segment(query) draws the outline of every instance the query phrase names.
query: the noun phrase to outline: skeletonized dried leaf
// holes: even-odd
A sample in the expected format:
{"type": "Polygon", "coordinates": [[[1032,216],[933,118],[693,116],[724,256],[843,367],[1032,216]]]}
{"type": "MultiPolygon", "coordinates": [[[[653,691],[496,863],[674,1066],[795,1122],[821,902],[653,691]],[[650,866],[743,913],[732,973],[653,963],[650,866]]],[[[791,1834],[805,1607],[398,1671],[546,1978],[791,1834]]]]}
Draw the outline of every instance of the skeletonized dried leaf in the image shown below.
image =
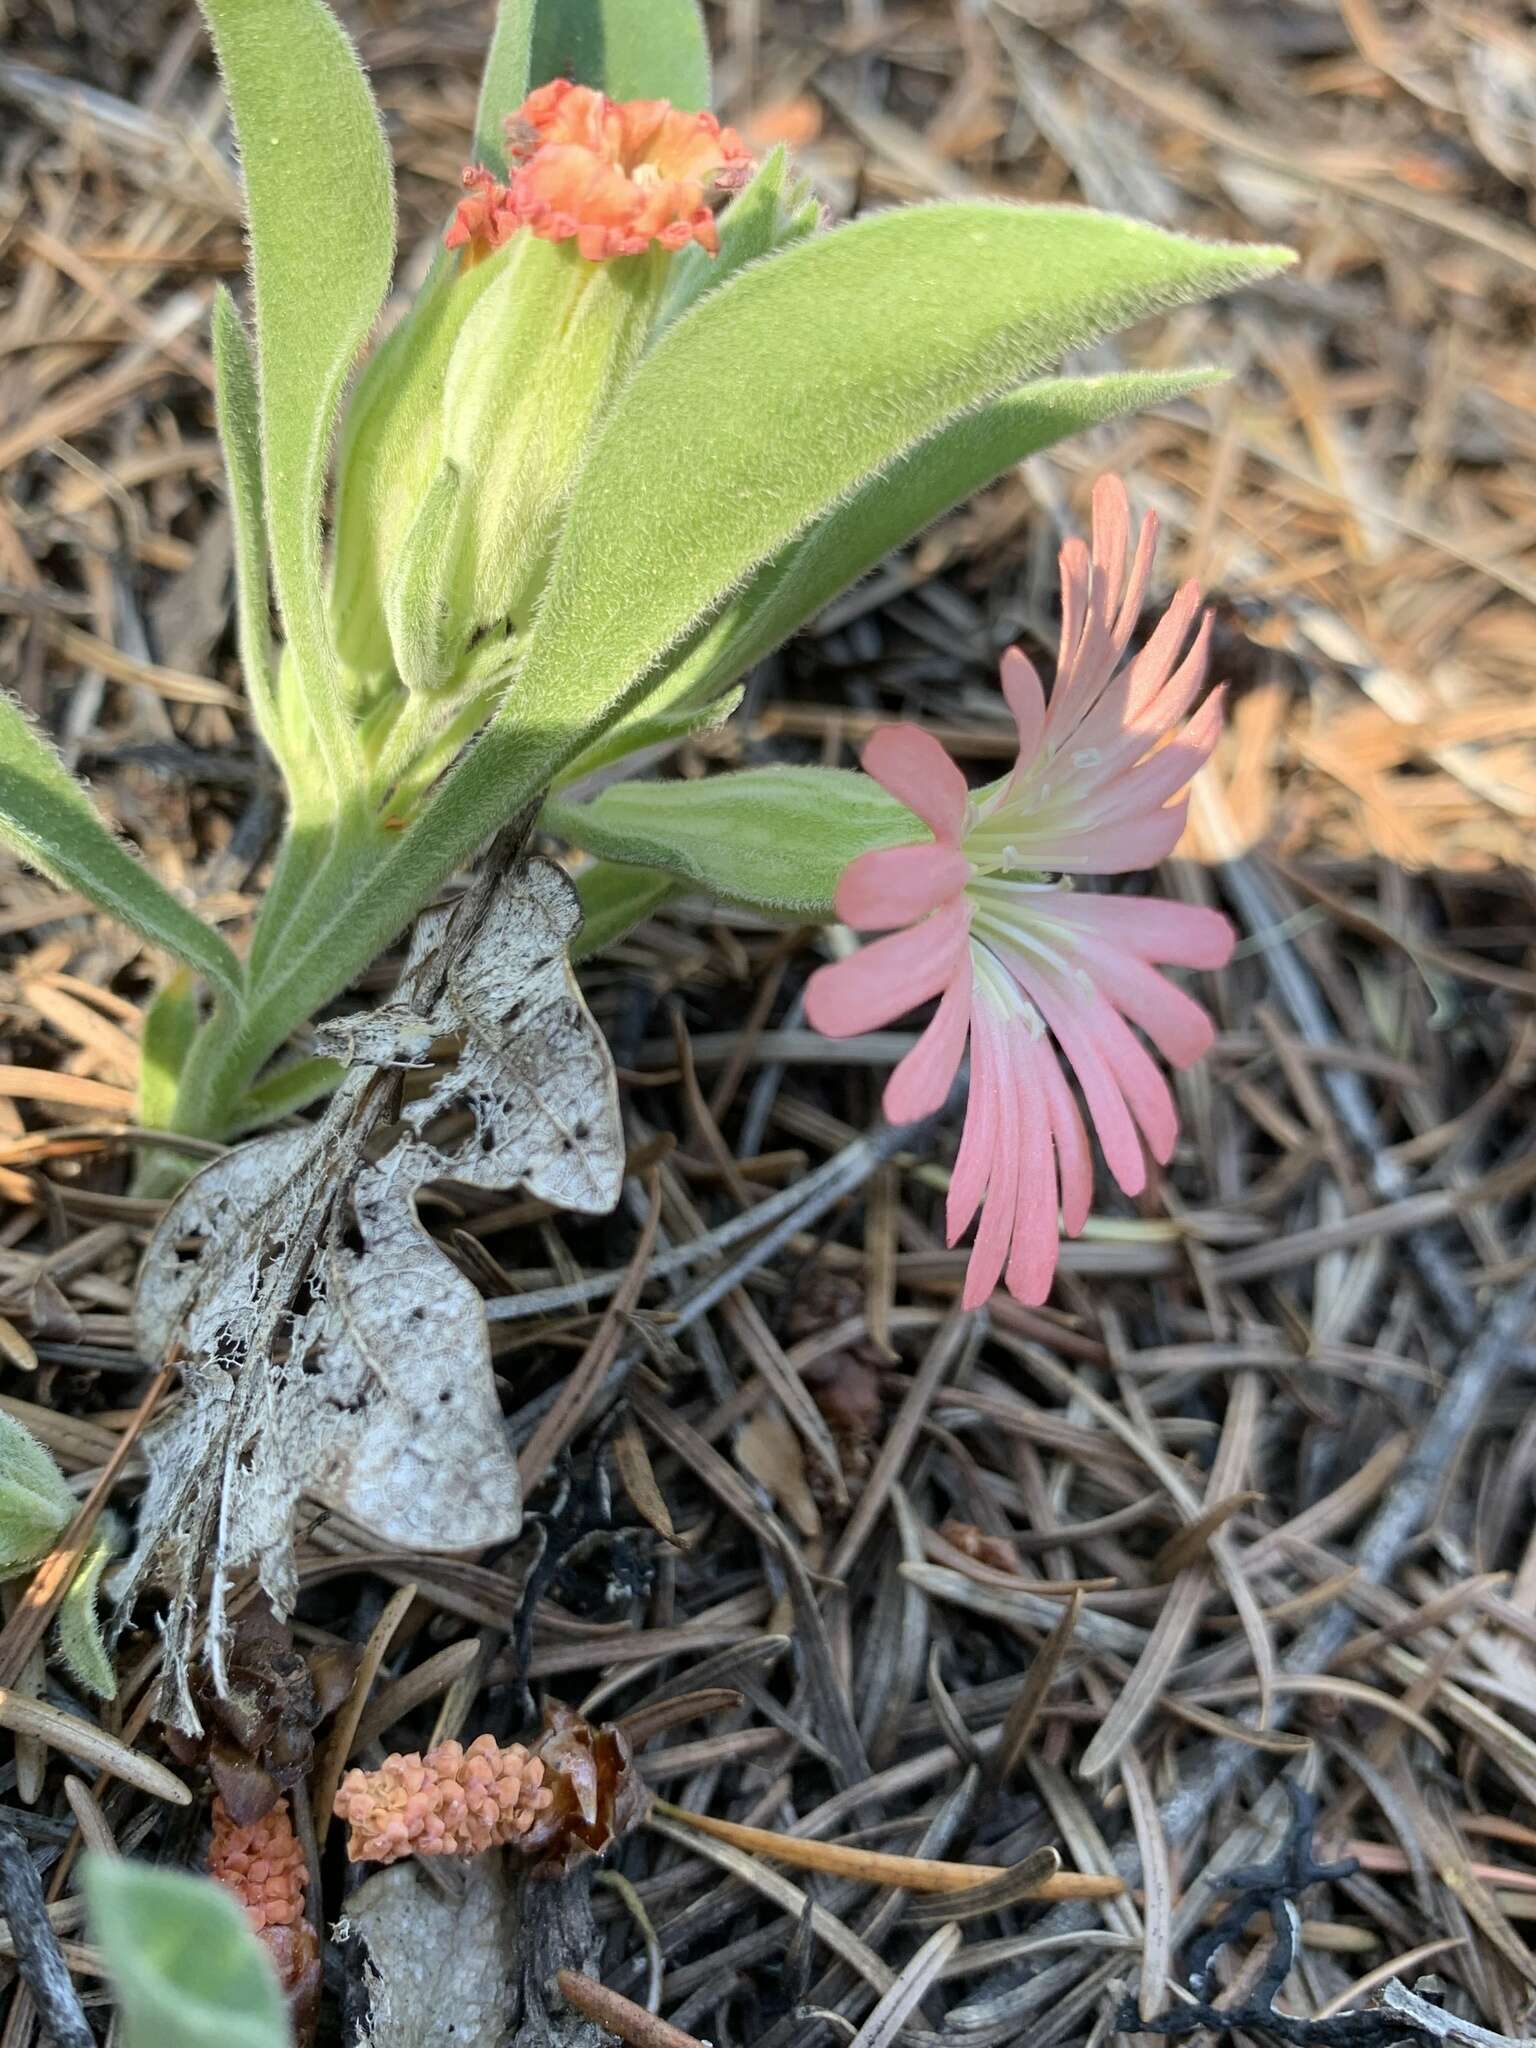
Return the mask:
{"type": "Polygon", "coordinates": [[[571,977],[565,949],[578,924],[574,892],[559,870],[537,861],[419,922],[397,1006],[328,1029],[326,1048],[355,1063],[318,1126],[261,1138],[201,1170],[171,1206],[148,1248],[136,1304],[137,1337],[145,1355],[178,1358],[191,1399],[144,1444],[151,1465],[133,1581],[156,1563],[173,1591],[167,1636],[167,1705],[185,1727],[198,1725],[185,1684],[197,1579],[211,1558],[210,1656],[219,1671],[223,1585],[251,1561],[280,1612],[295,1594],[289,1523],[303,1492],[342,1509],[389,1543],[416,1550],[464,1550],[517,1534],[521,1496],[498,1405],[480,1295],[419,1224],[414,1201],[424,1184],[441,1179],[512,1189],[590,1213],[612,1206],[620,1187],[623,1152],[612,1063],[571,977]],[[427,1047],[447,1042],[459,1049],[419,1099],[397,1109],[390,1067],[418,1065],[427,1047]]]}
{"type": "Polygon", "coordinates": [[[371,2005],[364,2039],[370,2048],[419,2048],[420,2043],[441,2038],[445,2015],[451,2014],[454,2048],[502,2048],[513,1990],[517,1944],[513,1894],[502,1857],[492,1852],[467,1861],[463,1897],[458,1901],[424,1877],[417,1863],[405,1862],[380,1870],[354,1893],[345,1924],[348,1938],[361,1938],[366,1946],[365,1976],[371,2005]]]}

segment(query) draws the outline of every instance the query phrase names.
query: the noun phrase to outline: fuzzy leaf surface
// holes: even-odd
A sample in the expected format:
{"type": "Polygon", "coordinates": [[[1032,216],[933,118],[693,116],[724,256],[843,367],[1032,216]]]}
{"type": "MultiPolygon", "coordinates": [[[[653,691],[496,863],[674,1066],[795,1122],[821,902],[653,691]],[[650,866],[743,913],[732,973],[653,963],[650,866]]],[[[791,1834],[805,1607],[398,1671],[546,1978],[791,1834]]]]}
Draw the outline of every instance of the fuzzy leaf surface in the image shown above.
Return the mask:
{"type": "MultiPolygon", "coordinates": [[[[837,506],[780,556],[762,567],[672,666],[658,701],[680,705],[706,703],[881,561],[955,506],[1040,449],[1134,410],[1167,402],[1216,381],[1216,372],[1201,369],[1169,373],[1113,373],[1096,377],[1064,377],[1033,382],[956,419],[837,506]]],[[[652,716],[658,700],[649,701],[645,713],[652,716]]]]}
{"type": "Polygon", "coordinates": [[[320,526],[328,457],[343,386],[384,299],[394,264],[394,203],[389,151],[376,107],[350,42],[322,0],[201,0],[230,102],[243,167],[249,227],[266,514],[278,601],[323,751],[335,760],[344,733],[336,662],[325,613],[320,526]]]}
{"type": "Polygon", "coordinates": [[[1141,316],[1262,275],[1288,259],[1285,252],[1195,242],[1115,217],[1052,207],[949,203],[881,215],[797,244],[743,271],[677,322],[638,368],[610,412],[573,495],[544,603],[500,723],[508,731],[534,714],[545,729],[596,721],[621,707],[646,674],[766,562],[953,420],[1023,382],[1057,355],[1141,316]],[[674,479],[664,520],[654,510],[658,478],[674,479]],[[731,364],[730,402],[721,400],[721,364],[731,364]]]}
{"type": "Polygon", "coordinates": [[[850,771],[814,767],[776,766],[686,781],[621,783],[586,804],[557,802],[545,807],[545,822],[577,845],[604,858],[667,871],[727,899],[774,914],[831,921],[837,883],[849,860],[868,849],[918,842],[929,836],[918,820],[868,776],[850,771]]]}
{"type": "Polygon", "coordinates": [[[83,1882],[92,1933],[104,1953],[119,2010],[123,2048],[250,2048],[288,2048],[290,2037],[285,2001],[267,1954],[232,1895],[214,1880],[131,1860],[90,1854],[83,1861],[83,1882]]]}
{"type": "Polygon", "coordinates": [[[676,877],[662,871],[595,860],[575,877],[582,913],[582,925],[572,948],[573,961],[585,960],[615,944],[678,891],[676,877]]]}

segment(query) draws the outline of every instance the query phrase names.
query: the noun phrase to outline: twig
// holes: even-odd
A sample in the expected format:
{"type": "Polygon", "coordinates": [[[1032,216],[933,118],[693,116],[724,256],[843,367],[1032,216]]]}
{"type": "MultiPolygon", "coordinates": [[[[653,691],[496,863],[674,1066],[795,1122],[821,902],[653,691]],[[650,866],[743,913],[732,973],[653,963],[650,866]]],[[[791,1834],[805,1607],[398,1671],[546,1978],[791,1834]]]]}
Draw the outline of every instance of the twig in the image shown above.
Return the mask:
{"type": "Polygon", "coordinates": [[[677,2028],[627,1998],[578,1971],[563,1968],[556,1973],[556,1983],[569,2005],[634,2048],[706,2048],[696,2037],[677,2028]]]}
{"type": "Polygon", "coordinates": [[[21,1834],[0,1823],[0,1891],[20,1974],[37,2008],[44,2031],[59,2048],[95,2048],[95,2040],[49,1919],[38,1874],[21,1834]]]}

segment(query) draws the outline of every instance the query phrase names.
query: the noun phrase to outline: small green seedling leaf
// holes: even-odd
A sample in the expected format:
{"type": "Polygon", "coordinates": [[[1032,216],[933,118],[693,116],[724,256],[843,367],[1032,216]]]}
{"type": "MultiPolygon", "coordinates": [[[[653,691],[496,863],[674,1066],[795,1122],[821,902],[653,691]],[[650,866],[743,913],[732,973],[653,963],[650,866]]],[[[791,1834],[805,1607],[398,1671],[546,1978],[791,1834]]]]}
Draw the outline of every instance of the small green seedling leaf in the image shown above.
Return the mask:
{"type": "MultiPolygon", "coordinates": [[[[48,1451],[13,1417],[0,1410],[0,1580],[29,1571],[54,1548],[74,1518],[80,1505],[48,1451]]],[[[116,1545],[116,1519],[104,1515],[63,1599],[56,1636],[58,1650],[77,1681],[105,1699],[115,1696],[115,1679],[96,1618],[95,1601],[99,1578],[116,1545]]]]}
{"type": "Polygon", "coordinates": [[[103,1518],[61,1603],[55,1633],[56,1648],[63,1662],[78,1683],[97,1696],[109,1700],[116,1697],[116,1678],[104,1641],[96,1608],[101,1575],[118,1548],[114,1526],[103,1518]]]}
{"type": "Polygon", "coordinates": [[[223,938],[182,904],[109,832],[79,785],[11,699],[0,692],[0,836],[27,862],[64,888],[78,891],[115,918],[193,967],[232,1002],[240,1001],[243,975],[237,959],[223,938]]]}
{"type": "Polygon", "coordinates": [[[322,0],[201,0],[227,90],[242,159],[249,221],[266,510],[277,596],[322,755],[338,788],[345,787],[352,748],[324,603],[320,526],[328,456],[343,386],[383,301],[393,268],[394,208],[389,153],[376,107],[351,45],[322,0]]]}
{"type": "Polygon", "coordinates": [[[687,781],[621,783],[586,804],[553,802],[545,807],[544,823],[579,847],[610,860],[665,870],[718,896],[774,914],[828,921],[835,917],[834,896],[843,870],[857,854],[872,848],[918,842],[929,836],[915,816],[866,775],[829,768],[778,766],[687,781]]]}
{"type": "Polygon", "coordinates": [[[93,1854],[84,1859],[83,1882],[92,1932],[104,1955],[118,2001],[123,2048],[287,2048],[291,2038],[283,1996],[269,1957],[231,1894],[211,1879],[93,1854]]]}

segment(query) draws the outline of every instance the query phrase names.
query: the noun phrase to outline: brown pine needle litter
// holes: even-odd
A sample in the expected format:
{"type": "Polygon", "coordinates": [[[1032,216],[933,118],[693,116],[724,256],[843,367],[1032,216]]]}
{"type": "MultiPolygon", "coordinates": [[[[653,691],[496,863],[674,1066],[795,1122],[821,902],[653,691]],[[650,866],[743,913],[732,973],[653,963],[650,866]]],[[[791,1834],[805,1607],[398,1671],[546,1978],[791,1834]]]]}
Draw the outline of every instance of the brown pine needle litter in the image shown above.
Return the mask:
{"type": "Polygon", "coordinates": [[[1020,1872],[1007,1867],[962,1864],[876,1852],[838,1844],[781,1835],[692,1812],[657,1799],[655,1810],[713,1837],[800,1869],[817,1870],[861,1882],[921,1893],[950,1894],[1020,1877],[1019,1897],[1041,1900],[1101,1899],[1121,1896],[1126,1888],[1120,1878],[1060,1870],[1060,1858],[1051,1850],[1037,1852],[1041,1867],[1020,1872]]]}
{"type": "MultiPolygon", "coordinates": [[[[555,1878],[406,1861],[382,1875],[426,1912],[472,1897],[512,1970],[497,2012],[517,2048],[698,2045],[1086,2048],[1121,2030],[1328,2048],[1529,2039],[1536,1966],[1536,1250],[1530,1134],[1536,1110],[1536,436],[1536,53],[1518,9],[1090,0],[705,0],[723,113],[759,152],[787,138],[834,212],[968,193],[1088,203],[1195,233],[1290,241],[1302,259],[1287,279],[1135,334],[1092,370],[1217,363],[1230,381],[1037,457],[875,572],[756,673],[738,719],[675,750],[668,772],[856,758],[878,725],[919,722],[985,781],[1014,744],[992,713],[998,652],[1015,638],[1050,667],[1054,549],[1111,466],[1164,522],[1163,589],[1195,575],[1213,599],[1230,723],[1159,889],[1235,918],[1239,957],[1197,992],[1220,1024],[1213,1057],[1180,1080],[1181,1149],[1134,1204],[1105,1187],[1045,1309],[956,1313],[966,1254],[942,1238],[951,1130],[884,1131],[875,1104],[910,1029],[831,1044],[806,1027],[800,997],[826,941],[680,901],[581,972],[621,1072],[629,1180],[617,1215],[592,1225],[446,1184],[423,1193],[422,1223],[482,1295],[530,1514],[514,1545],[444,1556],[385,1546],[322,1499],[301,1503],[295,1618],[273,1630],[244,1581],[222,1590],[240,1638],[233,1692],[174,1753],[156,1717],[160,1617],[147,1597],[114,1645],[119,1698],[103,1709],[48,1660],[48,1609],[97,1510],[133,1521],[152,1433],[187,1397],[132,1345],[131,1288],[160,1205],[130,1193],[138,1029],[164,963],[17,864],[0,861],[0,1404],[50,1449],[82,1507],[50,1570],[11,1583],[0,1645],[7,1898],[0,2048],[107,2038],[100,1972],[76,1884],[82,1846],[200,1867],[221,1797],[286,1799],[327,1990],[358,2032],[368,1991],[330,1802],[345,1773],[475,1740],[532,1744],[549,1701],[627,1731],[655,1821],[555,1878]]],[[[211,59],[187,0],[18,0],[0,67],[0,681],[46,724],[112,824],[238,945],[268,875],[277,811],[241,689],[228,603],[233,545],[208,395],[207,313],[215,280],[243,289],[238,190],[211,59]]],[[[347,0],[402,174],[402,276],[418,277],[471,126],[488,0],[347,0]]],[[[394,989],[398,954],[352,991],[351,1010],[394,989]]]]}

